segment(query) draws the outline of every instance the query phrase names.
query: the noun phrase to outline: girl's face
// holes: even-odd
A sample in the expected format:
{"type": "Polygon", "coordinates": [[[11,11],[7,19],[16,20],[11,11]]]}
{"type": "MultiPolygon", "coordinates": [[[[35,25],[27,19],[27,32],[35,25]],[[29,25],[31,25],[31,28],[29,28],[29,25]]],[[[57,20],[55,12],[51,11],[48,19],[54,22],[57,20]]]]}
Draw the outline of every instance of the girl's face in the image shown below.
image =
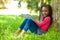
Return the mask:
{"type": "Polygon", "coordinates": [[[48,15],[49,12],[48,7],[42,7],[42,11],[41,11],[44,17],[48,15]]]}

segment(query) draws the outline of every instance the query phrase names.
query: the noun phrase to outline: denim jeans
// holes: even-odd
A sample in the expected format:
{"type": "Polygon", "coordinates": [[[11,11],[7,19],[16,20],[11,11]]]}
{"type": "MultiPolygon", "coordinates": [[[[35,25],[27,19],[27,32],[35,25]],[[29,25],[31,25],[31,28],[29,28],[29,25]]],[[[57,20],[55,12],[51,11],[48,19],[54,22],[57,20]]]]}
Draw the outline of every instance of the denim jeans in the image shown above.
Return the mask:
{"type": "Polygon", "coordinates": [[[26,18],[20,26],[20,28],[26,31],[29,29],[32,33],[42,34],[43,33],[35,22],[31,19],[26,18]]]}

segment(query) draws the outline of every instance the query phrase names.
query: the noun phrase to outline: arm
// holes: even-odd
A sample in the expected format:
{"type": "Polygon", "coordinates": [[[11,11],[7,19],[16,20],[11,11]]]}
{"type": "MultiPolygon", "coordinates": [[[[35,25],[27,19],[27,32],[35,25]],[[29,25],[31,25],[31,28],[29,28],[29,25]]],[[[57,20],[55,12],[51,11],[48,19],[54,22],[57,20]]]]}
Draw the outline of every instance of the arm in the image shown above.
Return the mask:
{"type": "Polygon", "coordinates": [[[48,22],[50,22],[50,17],[46,17],[43,21],[40,22],[34,19],[35,23],[39,26],[40,26],[40,27],[44,25],[48,22]]]}

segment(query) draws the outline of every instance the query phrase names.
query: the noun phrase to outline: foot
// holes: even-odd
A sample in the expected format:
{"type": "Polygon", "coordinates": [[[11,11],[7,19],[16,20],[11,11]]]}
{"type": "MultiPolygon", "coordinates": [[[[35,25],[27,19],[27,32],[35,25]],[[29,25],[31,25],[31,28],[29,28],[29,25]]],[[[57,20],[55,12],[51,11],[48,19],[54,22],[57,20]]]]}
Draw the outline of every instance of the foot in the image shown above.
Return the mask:
{"type": "Polygon", "coordinates": [[[19,38],[21,38],[25,35],[21,34],[20,34],[16,37],[19,38]]]}
{"type": "Polygon", "coordinates": [[[16,33],[12,34],[11,33],[11,38],[14,38],[15,39],[17,35],[16,33]]]}
{"type": "Polygon", "coordinates": [[[15,34],[14,32],[13,36],[17,36],[16,32],[15,34]]]}

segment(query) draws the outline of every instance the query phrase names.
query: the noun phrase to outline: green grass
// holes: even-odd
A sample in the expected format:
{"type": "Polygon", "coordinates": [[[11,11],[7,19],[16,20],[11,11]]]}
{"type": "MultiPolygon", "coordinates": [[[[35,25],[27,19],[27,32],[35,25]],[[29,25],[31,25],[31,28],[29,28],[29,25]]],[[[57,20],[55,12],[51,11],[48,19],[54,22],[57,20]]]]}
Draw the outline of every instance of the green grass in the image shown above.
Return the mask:
{"type": "Polygon", "coordinates": [[[39,35],[32,33],[28,30],[27,33],[26,32],[24,37],[15,39],[15,38],[10,36],[12,36],[12,32],[13,34],[18,28],[20,26],[24,19],[24,17],[20,15],[16,16],[12,15],[8,16],[9,15],[0,15],[0,39],[3,40],[60,40],[60,35],[56,28],[55,29],[54,25],[51,25],[49,29],[46,33],[39,35]]]}

